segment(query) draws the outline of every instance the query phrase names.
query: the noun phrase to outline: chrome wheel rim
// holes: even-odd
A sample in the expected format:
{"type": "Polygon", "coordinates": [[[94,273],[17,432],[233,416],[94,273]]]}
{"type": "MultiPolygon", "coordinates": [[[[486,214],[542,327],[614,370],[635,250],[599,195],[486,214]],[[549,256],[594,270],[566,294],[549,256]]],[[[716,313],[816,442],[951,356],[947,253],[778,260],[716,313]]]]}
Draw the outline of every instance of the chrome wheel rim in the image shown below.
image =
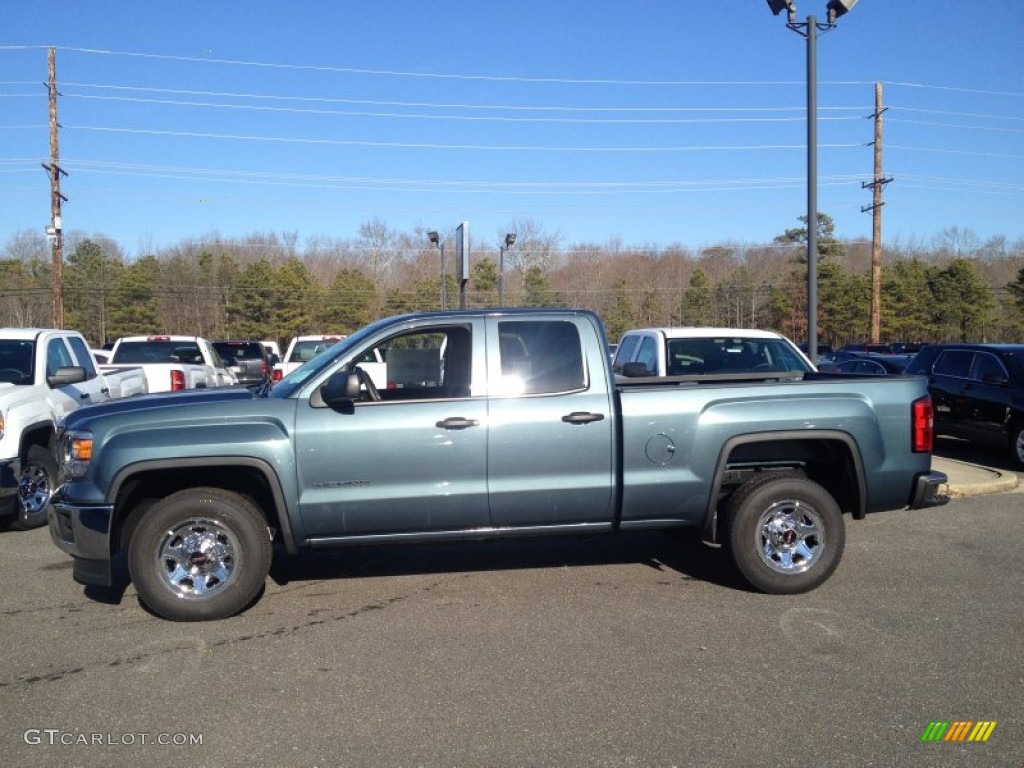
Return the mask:
{"type": "Polygon", "coordinates": [[[172,593],[184,599],[205,599],[224,590],[231,582],[239,561],[235,544],[236,536],[232,530],[219,521],[208,519],[190,519],[179,524],[165,532],[157,548],[157,571],[163,583],[172,593]]]}
{"type": "Polygon", "coordinates": [[[803,573],[810,569],[823,554],[826,542],[824,521],[821,515],[814,507],[797,500],[783,500],[774,503],[761,513],[755,528],[756,543],[762,562],[775,572],[788,575],[803,573]]]}
{"type": "Polygon", "coordinates": [[[23,512],[23,516],[30,518],[42,514],[48,505],[52,491],[50,478],[43,465],[32,463],[25,466],[19,478],[18,487],[18,495],[23,512]]]}
{"type": "Polygon", "coordinates": [[[1024,464],[1024,429],[1017,432],[1015,443],[1015,451],[1017,460],[1020,464],[1024,464]]]}

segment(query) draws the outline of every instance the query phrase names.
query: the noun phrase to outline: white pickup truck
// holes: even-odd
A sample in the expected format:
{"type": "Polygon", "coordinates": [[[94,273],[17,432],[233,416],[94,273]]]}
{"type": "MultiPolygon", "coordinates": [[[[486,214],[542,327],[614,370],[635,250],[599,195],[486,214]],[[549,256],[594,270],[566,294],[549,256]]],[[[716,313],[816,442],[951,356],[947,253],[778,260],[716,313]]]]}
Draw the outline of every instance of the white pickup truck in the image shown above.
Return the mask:
{"type": "Polygon", "coordinates": [[[343,333],[334,335],[305,335],[292,338],[282,359],[274,367],[271,378],[276,382],[339,341],[347,338],[343,333]]]}
{"type": "Polygon", "coordinates": [[[55,485],[56,467],[50,448],[58,421],[79,407],[148,392],[145,372],[139,366],[110,371],[96,366],[84,337],[75,330],[4,328],[0,330],[0,518],[14,517],[13,527],[25,529],[46,523],[46,508],[55,485]]]}
{"type": "Polygon", "coordinates": [[[232,386],[238,383],[209,341],[201,337],[179,335],[127,336],[118,339],[112,350],[109,369],[127,366],[140,366],[145,370],[149,385],[149,391],[153,393],[232,386]]]}

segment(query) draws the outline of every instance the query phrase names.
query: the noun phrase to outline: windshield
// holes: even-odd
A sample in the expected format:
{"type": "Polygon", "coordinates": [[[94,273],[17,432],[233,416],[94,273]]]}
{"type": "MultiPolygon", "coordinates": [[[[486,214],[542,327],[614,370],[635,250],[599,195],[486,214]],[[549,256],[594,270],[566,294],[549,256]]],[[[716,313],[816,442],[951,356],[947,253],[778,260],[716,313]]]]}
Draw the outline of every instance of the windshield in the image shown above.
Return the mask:
{"type": "Polygon", "coordinates": [[[272,389],[268,392],[268,397],[281,398],[286,398],[293,395],[308,379],[316,376],[332,364],[334,360],[345,356],[352,348],[362,344],[363,340],[374,333],[383,321],[378,321],[337,342],[331,341],[317,341],[308,343],[322,346],[327,345],[324,349],[273,385],[272,389]]]}
{"type": "Polygon", "coordinates": [[[32,384],[33,378],[34,342],[29,340],[0,340],[0,383],[5,382],[19,385],[32,384]]]}

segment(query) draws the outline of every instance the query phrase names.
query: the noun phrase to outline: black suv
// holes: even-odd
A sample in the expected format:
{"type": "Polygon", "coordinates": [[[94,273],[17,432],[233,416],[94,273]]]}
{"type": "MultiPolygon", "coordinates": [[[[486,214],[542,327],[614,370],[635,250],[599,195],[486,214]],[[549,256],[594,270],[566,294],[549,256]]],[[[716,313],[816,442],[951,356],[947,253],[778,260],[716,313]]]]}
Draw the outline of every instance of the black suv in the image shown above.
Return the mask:
{"type": "Polygon", "coordinates": [[[927,374],[935,412],[935,433],[963,438],[976,442],[1009,449],[1012,458],[1018,467],[1024,467],[1024,344],[980,344],[962,343],[927,345],[917,354],[907,368],[906,374],[927,374]]]}
{"type": "Polygon", "coordinates": [[[239,384],[252,388],[258,387],[267,381],[271,375],[273,364],[271,357],[261,343],[256,340],[220,340],[211,343],[223,360],[227,368],[236,376],[239,384]]]}

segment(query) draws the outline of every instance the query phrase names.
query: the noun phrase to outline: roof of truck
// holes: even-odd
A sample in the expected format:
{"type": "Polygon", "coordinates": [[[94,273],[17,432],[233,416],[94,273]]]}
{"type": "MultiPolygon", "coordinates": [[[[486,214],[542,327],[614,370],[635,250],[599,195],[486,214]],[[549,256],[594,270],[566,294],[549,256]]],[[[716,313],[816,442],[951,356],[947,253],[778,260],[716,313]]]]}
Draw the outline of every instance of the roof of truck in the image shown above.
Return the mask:
{"type": "Polygon", "coordinates": [[[730,337],[763,338],[784,338],[780,333],[759,329],[719,327],[654,327],[648,328],[631,329],[625,333],[647,332],[660,334],[670,339],[677,338],[707,338],[730,337]]]}
{"type": "Polygon", "coordinates": [[[21,328],[10,327],[6,328],[0,328],[0,338],[14,339],[19,340],[30,340],[35,338],[42,333],[78,333],[75,331],[67,331],[59,329],[47,328],[21,328]]]}

